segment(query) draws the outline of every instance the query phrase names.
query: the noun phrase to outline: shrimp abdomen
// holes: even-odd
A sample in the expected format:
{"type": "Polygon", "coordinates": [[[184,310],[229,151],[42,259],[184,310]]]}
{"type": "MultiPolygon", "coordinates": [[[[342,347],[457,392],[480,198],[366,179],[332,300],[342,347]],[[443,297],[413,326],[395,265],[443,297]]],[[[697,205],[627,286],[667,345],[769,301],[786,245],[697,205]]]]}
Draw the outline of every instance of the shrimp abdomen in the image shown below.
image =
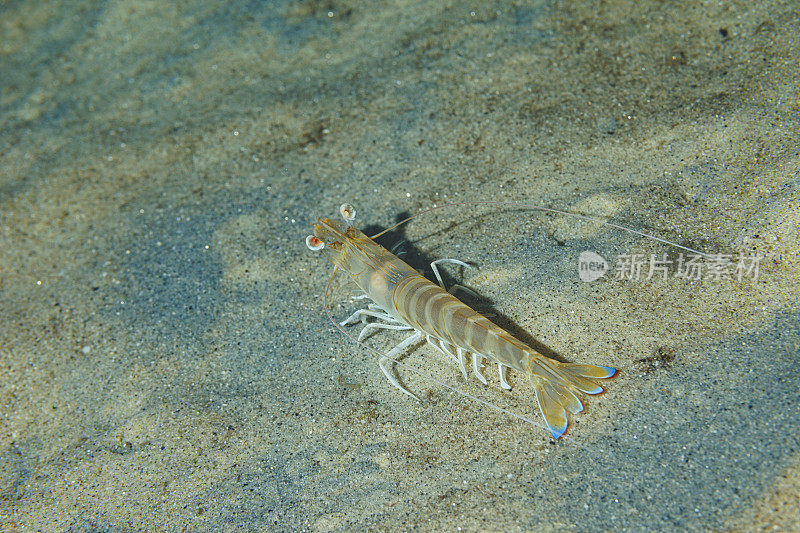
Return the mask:
{"type": "Polygon", "coordinates": [[[593,365],[564,363],[546,357],[520,341],[437,285],[420,276],[413,276],[402,280],[396,287],[392,300],[393,307],[390,311],[415,329],[461,349],[501,365],[513,368],[527,375],[534,388],[540,410],[552,436],[557,439],[566,431],[568,423],[567,412],[578,413],[584,408],[576,393],[598,394],[604,390],[595,380],[610,378],[617,372],[613,368],[593,365]]]}

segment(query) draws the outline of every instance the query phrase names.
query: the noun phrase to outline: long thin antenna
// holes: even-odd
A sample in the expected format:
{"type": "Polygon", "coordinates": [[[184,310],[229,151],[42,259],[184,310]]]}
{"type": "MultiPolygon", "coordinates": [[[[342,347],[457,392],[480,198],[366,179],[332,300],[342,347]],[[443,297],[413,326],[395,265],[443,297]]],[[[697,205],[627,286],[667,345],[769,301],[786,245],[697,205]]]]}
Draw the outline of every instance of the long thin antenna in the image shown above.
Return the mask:
{"type": "Polygon", "coordinates": [[[515,202],[483,201],[474,201],[472,202],[460,202],[445,204],[427,209],[404,219],[371,237],[373,239],[378,237],[419,216],[440,209],[458,206],[481,205],[490,205],[525,208],[556,214],[565,215],[596,223],[614,228],[652,240],[708,258],[712,256],[692,248],[624,226],[609,222],[597,217],[588,216],[557,209],[530,204],[515,202]]]}

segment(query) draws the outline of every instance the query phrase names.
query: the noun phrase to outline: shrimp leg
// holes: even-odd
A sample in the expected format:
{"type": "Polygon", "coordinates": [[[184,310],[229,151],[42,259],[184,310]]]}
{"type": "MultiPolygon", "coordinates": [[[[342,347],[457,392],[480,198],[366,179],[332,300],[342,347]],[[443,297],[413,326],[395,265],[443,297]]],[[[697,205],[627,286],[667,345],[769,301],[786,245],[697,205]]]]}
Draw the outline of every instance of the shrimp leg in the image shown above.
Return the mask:
{"type": "MultiPolygon", "coordinates": [[[[454,259],[446,258],[433,261],[430,265],[432,270],[440,286],[451,294],[455,294],[456,290],[460,290],[476,300],[480,300],[481,296],[473,290],[461,284],[453,284],[448,290],[445,286],[437,266],[437,263],[453,263],[468,268],[472,266],[465,262],[454,259]]],[[[488,313],[484,313],[484,316],[489,317],[495,316],[494,314],[488,313]]]]}
{"type": "Polygon", "coordinates": [[[365,322],[367,316],[369,316],[390,322],[399,323],[396,319],[387,313],[369,309],[359,309],[346,319],[339,324],[342,326],[353,324],[359,321],[365,322]]]}
{"type": "Polygon", "coordinates": [[[506,371],[509,367],[500,363],[496,363],[498,364],[498,369],[501,387],[506,390],[510,390],[512,386],[508,383],[505,375],[506,371]]]}
{"type": "Polygon", "coordinates": [[[440,274],[438,269],[437,264],[442,263],[450,263],[459,265],[469,269],[470,265],[462,261],[455,259],[445,258],[443,259],[436,260],[430,263],[430,266],[439,284],[442,288],[446,290],[443,280],[440,274]]]}
{"type": "Polygon", "coordinates": [[[370,330],[375,329],[407,330],[413,329],[412,327],[401,323],[390,323],[372,322],[367,324],[361,331],[358,337],[359,342],[363,339],[370,330]]]}
{"type": "Polygon", "coordinates": [[[423,333],[417,330],[413,335],[409,336],[394,347],[387,353],[379,359],[379,366],[391,384],[400,390],[414,398],[420,401],[420,398],[401,385],[396,376],[391,371],[388,364],[399,352],[422,339],[423,333]]]}
{"type": "Polygon", "coordinates": [[[452,348],[453,346],[431,335],[426,335],[427,342],[442,353],[451,357],[457,362],[462,373],[465,379],[465,381],[468,380],[468,376],[466,368],[466,363],[465,352],[460,347],[456,347],[457,353],[453,353],[452,348]]]}
{"type": "Polygon", "coordinates": [[[472,356],[473,367],[473,371],[476,376],[483,385],[488,385],[488,381],[483,375],[481,371],[483,367],[483,363],[484,355],[477,353],[473,353],[472,356]]]}

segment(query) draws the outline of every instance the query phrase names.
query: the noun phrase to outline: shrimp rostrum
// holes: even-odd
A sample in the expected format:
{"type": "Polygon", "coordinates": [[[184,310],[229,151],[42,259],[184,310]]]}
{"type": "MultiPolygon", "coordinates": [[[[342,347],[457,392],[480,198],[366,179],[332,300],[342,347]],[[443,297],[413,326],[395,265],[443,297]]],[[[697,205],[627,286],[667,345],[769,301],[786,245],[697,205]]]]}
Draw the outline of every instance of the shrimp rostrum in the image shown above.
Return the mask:
{"type": "Polygon", "coordinates": [[[389,364],[402,350],[423,340],[453,358],[466,378],[469,358],[474,375],[484,384],[488,383],[482,372],[484,361],[497,365],[501,387],[510,389],[505,373],[510,368],[527,376],[533,388],[540,411],[554,440],[562,437],[568,426],[567,412],[578,413],[583,409],[579,394],[600,394],[603,390],[596,380],[610,378],[615,374],[615,369],[609,367],[561,362],[544,356],[465,304],[444,288],[436,263],[447,262],[465,265],[455,259],[441,259],[430,264],[440,284],[430,281],[394,254],[351,225],[355,215],[354,207],[344,203],[340,209],[344,222],[320,219],[305,242],[311,250],[321,251],[334,266],[344,270],[373,303],[355,313],[340,325],[346,325],[373,319],[361,330],[360,341],[369,330],[380,329],[404,330],[412,333],[380,358],[379,365],[388,379],[395,387],[416,398],[414,394],[401,385],[389,364]]]}

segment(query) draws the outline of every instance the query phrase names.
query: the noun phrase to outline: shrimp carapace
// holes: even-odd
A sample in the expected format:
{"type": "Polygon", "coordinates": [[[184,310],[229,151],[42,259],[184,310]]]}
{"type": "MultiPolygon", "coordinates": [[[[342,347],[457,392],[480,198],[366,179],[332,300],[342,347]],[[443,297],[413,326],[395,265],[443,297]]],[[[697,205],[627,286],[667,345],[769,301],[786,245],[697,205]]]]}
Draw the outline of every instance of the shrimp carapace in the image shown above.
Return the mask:
{"type": "Polygon", "coordinates": [[[445,263],[467,264],[454,259],[440,259],[430,264],[439,284],[434,284],[391,252],[351,225],[356,210],[348,203],[339,208],[345,223],[319,218],[312,235],[307,237],[306,243],[311,250],[322,251],[331,263],[344,270],[374,303],[357,311],[341,324],[342,326],[362,321],[365,325],[358,340],[374,328],[410,331],[409,336],[380,357],[379,366],[393,385],[411,396],[417,397],[401,385],[387,364],[402,350],[424,340],[455,361],[466,379],[468,357],[474,374],[482,383],[488,384],[483,372],[484,361],[496,364],[501,386],[510,390],[506,377],[507,368],[511,368],[527,376],[534,390],[540,411],[553,438],[557,439],[563,435],[568,425],[567,411],[576,414],[584,409],[578,394],[598,394],[604,390],[595,380],[611,378],[616,371],[610,367],[560,362],[544,356],[465,304],[452,294],[458,285],[446,291],[436,264],[445,263]]]}

